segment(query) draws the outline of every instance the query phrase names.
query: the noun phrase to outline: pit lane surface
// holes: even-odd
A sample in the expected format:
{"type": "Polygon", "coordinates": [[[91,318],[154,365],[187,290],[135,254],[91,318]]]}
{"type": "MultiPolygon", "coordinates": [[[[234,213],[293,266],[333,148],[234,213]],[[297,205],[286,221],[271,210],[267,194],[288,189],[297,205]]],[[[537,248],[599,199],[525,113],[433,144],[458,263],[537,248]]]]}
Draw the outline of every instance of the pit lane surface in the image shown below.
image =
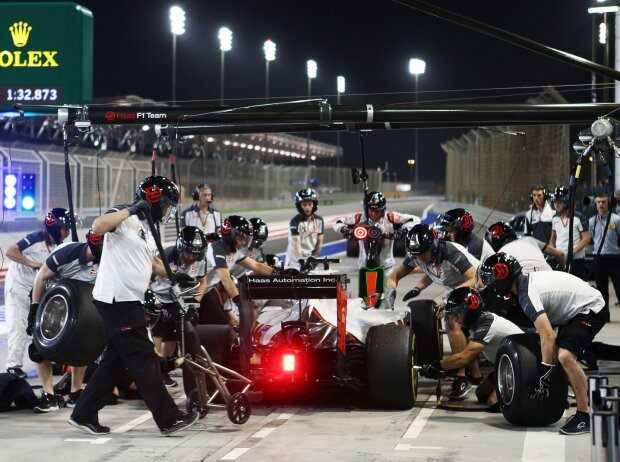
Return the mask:
{"type": "MultiPolygon", "coordinates": [[[[585,461],[590,459],[590,435],[567,437],[556,433],[561,422],[547,428],[531,429],[515,427],[507,423],[501,415],[482,412],[461,413],[434,409],[435,382],[422,378],[415,408],[405,411],[390,411],[369,409],[348,391],[316,390],[276,402],[263,402],[261,392],[252,393],[253,415],[244,426],[231,424],[223,410],[214,410],[189,430],[167,438],[161,437],[143,402],[138,400],[120,401],[118,405],[105,407],[100,414],[101,423],[112,427],[112,433],[102,437],[88,436],[65,423],[72,410],[66,409],[38,415],[26,410],[0,413],[0,460],[93,461],[127,461],[160,460],[207,461],[228,460],[251,461],[315,461],[320,459],[346,461],[454,460],[469,461],[491,460],[514,461],[585,461]]],[[[597,339],[620,345],[619,309],[611,311],[613,322],[605,327],[597,339]]],[[[351,276],[351,288],[357,287],[356,267],[354,259],[345,258],[340,268],[351,276]]],[[[417,281],[417,277],[409,277],[400,284],[398,301],[417,281]]],[[[610,376],[612,384],[619,383],[612,363],[607,363],[600,373],[610,376]]],[[[427,298],[441,297],[441,289],[431,286],[422,294],[427,298]]],[[[3,364],[6,356],[6,336],[0,341],[0,360],[3,364]]],[[[181,406],[184,399],[180,385],[171,392],[181,406]]],[[[472,390],[467,398],[467,405],[474,406],[475,398],[472,390]]],[[[444,394],[449,393],[449,383],[444,384],[444,394]]],[[[354,211],[350,205],[347,212],[354,211]]]]}

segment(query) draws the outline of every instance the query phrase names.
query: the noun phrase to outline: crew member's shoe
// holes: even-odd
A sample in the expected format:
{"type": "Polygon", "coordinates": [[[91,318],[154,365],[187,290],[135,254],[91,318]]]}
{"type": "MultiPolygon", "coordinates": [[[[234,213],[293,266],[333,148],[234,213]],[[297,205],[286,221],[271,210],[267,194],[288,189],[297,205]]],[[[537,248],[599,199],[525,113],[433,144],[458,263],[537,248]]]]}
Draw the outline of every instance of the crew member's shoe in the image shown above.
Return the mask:
{"type": "Polygon", "coordinates": [[[559,431],[561,434],[570,435],[576,435],[590,432],[590,418],[588,413],[577,411],[577,413],[567,419],[565,425],[560,428],[559,431]]]}
{"type": "Polygon", "coordinates": [[[27,378],[27,374],[19,367],[10,367],[8,368],[7,369],[7,373],[23,379],[27,378]]]}
{"type": "Polygon", "coordinates": [[[56,395],[51,395],[43,391],[38,404],[36,404],[34,408],[34,412],[38,414],[41,413],[47,413],[51,411],[58,410],[59,408],[58,400],[56,395]]]}
{"type": "Polygon", "coordinates": [[[69,417],[67,421],[72,426],[92,435],[105,435],[110,433],[110,427],[100,425],[99,423],[95,423],[83,422],[76,421],[73,417],[69,417]]]}
{"type": "Polygon", "coordinates": [[[454,380],[452,384],[452,388],[449,397],[450,400],[462,400],[466,395],[472,388],[472,386],[469,381],[467,377],[457,376],[454,380]]]}
{"type": "Polygon", "coordinates": [[[483,380],[483,376],[482,375],[479,377],[473,377],[473,376],[468,374],[467,377],[467,378],[471,385],[476,386],[480,385],[481,384],[483,380]]]}
{"type": "Polygon", "coordinates": [[[188,428],[195,424],[199,416],[195,411],[190,413],[180,413],[175,422],[169,426],[161,429],[161,436],[169,436],[188,428]]]}
{"type": "Polygon", "coordinates": [[[81,388],[75,392],[70,392],[68,395],[68,399],[66,403],[66,406],[70,408],[74,408],[82,392],[81,388]]]}
{"type": "Polygon", "coordinates": [[[167,373],[162,372],[161,375],[162,375],[162,379],[167,389],[168,388],[172,388],[177,387],[178,383],[170,377],[171,376],[167,373]]]}

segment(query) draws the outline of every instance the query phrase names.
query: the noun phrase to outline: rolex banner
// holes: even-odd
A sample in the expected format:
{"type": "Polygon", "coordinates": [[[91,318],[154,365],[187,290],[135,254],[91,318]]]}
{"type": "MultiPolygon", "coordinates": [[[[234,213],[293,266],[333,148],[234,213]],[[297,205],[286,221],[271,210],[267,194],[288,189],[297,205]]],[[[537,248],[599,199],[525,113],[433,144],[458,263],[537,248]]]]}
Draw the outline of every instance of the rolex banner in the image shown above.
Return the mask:
{"type": "Polygon", "coordinates": [[[30,2],[0,3],[0,111],[5,110],[15,103],[21,103],[25,105],[42,104],[81,104],[90,102],[92,98],[93,40],[93,14],[87,9],[74,3],[64,2],[52,3],[30,2]]]}

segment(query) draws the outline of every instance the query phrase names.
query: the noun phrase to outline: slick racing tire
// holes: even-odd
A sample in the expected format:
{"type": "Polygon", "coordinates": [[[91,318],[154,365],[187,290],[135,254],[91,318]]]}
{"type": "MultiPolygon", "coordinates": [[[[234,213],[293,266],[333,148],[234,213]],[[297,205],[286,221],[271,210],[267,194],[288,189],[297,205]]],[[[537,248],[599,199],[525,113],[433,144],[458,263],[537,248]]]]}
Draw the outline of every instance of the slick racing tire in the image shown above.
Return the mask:
{"type": "Polygon", "coordinates": [[[410,409],[414,405],[416,398],[417,373],[414,368],[414,337],[413,332],[408,326],[390,324],[370,327],[367,335],[366,348],[367,362],[366,378],[368,397],[372,406],[377,408],[410,409]]]}
{"type": "Polygon", "coordinates": [[[502,412],[507,421],[515,425],[524,426],[545,426],[555,423],[561,418],[567,402],[568,386],[567,378],[561,366],[556,366],[552,376],[550,395],[547,399],[540,401],[532,400],[530,396],[538,382],[538,367],[541,361],[540,343],[537,334],[515,334],[505,338],[499,348],[496,357],[495,385],[502,412]]]}
{"type": "Polygon", "coordinates": [[[357,240],[353,238],[349,238],[347,241],[346,246],[346,253],[347,257],[359,258],[359,244],[357,240]]]}
{"type": "Polygon", "coordinates": [[[396,257],[404,257],[407,255],[407,251],[405,245],[405,243],[403,239],[396,239],[394,240],[393,249],[393,256],[396,257]]]}
{"type": "Polygon", "coordinates": [[[411,315],[411,328],[415,335],[416,366],[441,360],[443,356],[443,349],[442,340],[440,332],[440,320],[437,319],[435,313],[436,303],[432,300],[413,300],[408,305],[411,315]]]}
{"type": "Polygon", "coordinates": [[[37,350],[43,357],[52,361],[73,366],[85,366],[90,364],[99,357],[105,347],[105,336],[103,322],[92,301],[92,293],[93,285],[89,283],[66,279],[62,279],[43,294],[37,311],[35,327],[33,334],[34,344],[37,350]]]}
{"type": "MultiPolygon", "coordinates": [[[[198,325],[194,327],[198,335],[201,344],[207,351],[213,362],[222,365],[229,368],[233,359],[231,354],[233,345],[236,340],[237,334],[235,330],[231,327],[226,325],[198,325]]],[[[184,364],[183,369],[183,378],[184,390],[187,396],[197,386],[193,375],[188,366],[184,364]]],[[[207,388],[209,393],[213,392],[214,388],[211,380],[207,378],[207,388]]]]}

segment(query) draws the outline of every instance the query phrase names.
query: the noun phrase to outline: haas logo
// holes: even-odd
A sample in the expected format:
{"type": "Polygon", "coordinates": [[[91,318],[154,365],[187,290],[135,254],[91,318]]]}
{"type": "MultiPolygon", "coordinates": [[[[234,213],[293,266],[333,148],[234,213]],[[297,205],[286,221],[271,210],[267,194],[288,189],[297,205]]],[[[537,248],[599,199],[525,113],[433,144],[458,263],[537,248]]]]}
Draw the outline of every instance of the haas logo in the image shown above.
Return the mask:
{"type": "Polygon", "coordinates": [[[471,217],[468,215],[466,214],[461,217],[462,227],[466,229],[468,229],[472,227],[473,225],[473,221],[471,217]]]}
{"type": "Polygon", "coordinates": [[[103,237],[92,232],[88,234],[88,239],[91,244],[96,246],[97,245],[99,244],[102,238],[103,237]]]}
{"type": "Polygon", "coordinates": [[[230,234],[230,233],[232,229],[232,225],[230,221],[227,220],[222,223],[221,230],[222,233],[227,235],[230,234]]]}
{"type": "Polygon", "coordinates": [[[156,203],[160,201],[158,200],[163,196],[163,192],[162,189],[155,185],[151,185],[153,186],[149,186],[146,190],[146,200],[152,203],[156,203]]]}
{"type": "Polygon", "coordinates": [[[116,119],[116,113],[113,111],[107,111],[105,114],[105,118],[107,121],[111,121],[116,119]]]}
{"type": "Polygon", "coordinates": [[[466,302],[467,304],[469,309],[475,310],[481,307],[481,300],[479,296],[475,294],[469,294],[466,298],[466,302]]]}
{"type": "Polygon", "coordinates": [[[491,227],[490,231],[493,237],[494,237],[498,238],[502,236],[503,232],[502,226],[496,225],[492,227],[491,227]]]}
{"type": "Polygon", "coordinates": [[[504,263],[496,263],[492,268],[492,272],[496,279],[497,280],[503,280],[507,278],[510,272],[508,266],[504,263]]]}
{"type": "Polygon", "coordinates": [[[49,227],[53,226],[55,223],[56,218],[55,215],[50,213],[51,214],[48,214],[45,220],[45,225],[49,227]]]}

